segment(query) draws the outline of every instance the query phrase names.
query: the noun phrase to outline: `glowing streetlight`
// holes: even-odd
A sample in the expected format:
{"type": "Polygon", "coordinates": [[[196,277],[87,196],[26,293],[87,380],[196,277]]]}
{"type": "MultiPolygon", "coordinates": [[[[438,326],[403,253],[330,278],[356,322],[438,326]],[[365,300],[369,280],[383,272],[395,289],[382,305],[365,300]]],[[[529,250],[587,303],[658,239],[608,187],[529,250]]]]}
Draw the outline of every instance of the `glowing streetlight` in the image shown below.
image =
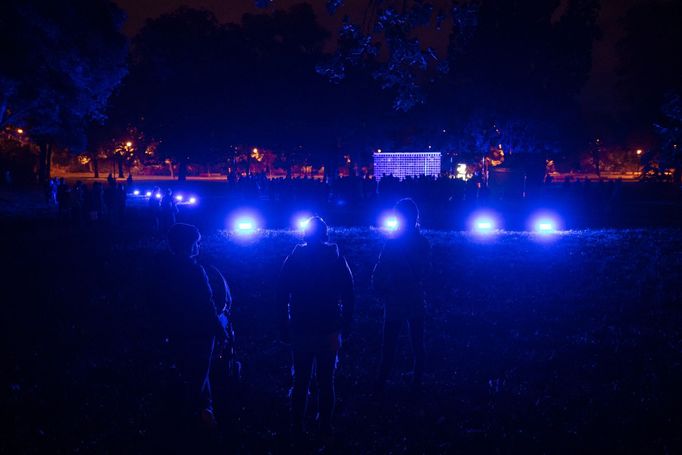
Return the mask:
{"type": "Polygon", "coordinates": [[[125,146],[129,148],[133,146],[131,145],[133,145],[131,141],[127,141],[125,144],[125,146]]]}
{"type": "Polygon", "coordinates": [[[637,155],[641,155],[643,152],[643,150],[641,149],[637,149],[636,152],[637,155]]]}
{"type": "Polygon", "coordinates": [[[17,133],[21,135],[22,133],[23,135],[24,131],[22,128],[18,128],[17,131],[17,133]]]}

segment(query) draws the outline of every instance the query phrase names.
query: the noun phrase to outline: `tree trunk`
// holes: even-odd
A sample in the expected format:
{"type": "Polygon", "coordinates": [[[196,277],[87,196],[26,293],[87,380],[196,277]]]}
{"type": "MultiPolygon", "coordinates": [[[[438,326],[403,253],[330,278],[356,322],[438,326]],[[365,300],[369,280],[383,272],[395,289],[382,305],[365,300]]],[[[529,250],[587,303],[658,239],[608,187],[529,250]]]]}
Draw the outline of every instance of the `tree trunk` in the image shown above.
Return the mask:
{"type": "Polygon", "coordinates": [[[40,151],[39,158],[39,170],[38,175],[39,179],[39,183],[43,184],[47,182],[50,178],[51,163],[52,153],[52,147],[49,143],[45,142],[41,142],[39,146],[40,151]]]}
{"type": "Polygon", "coordinates": [[[175,178],[174,177],[174,175],[173,164],[171,160],[169,160],[168,163],[170,174],[171,179],[175,178]]]}
{"type": "Polygon", "coordinates": [[[94,178],[99,178],[99,170],[97,154],[94,154],[92,158],[92,165],[94,176],[94,178]]]}
{"type": "Polygon", "coordinates": [[[125,176],[123,170],[123,156],[119,156],[118,159],[118,177],[121,178],[125,178],[125,176]]]}

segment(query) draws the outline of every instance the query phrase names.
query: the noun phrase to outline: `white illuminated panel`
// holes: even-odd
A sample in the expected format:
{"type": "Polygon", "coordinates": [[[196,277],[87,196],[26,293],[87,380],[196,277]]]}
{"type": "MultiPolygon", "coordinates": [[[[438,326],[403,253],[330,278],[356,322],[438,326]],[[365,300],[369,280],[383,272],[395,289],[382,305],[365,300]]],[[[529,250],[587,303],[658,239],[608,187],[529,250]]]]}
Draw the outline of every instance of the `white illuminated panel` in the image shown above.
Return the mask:
{"type": "Polygon", "coordinates": [[[432,176],[436,176],[440,175],[441,169],[441,154],[438,152],[382,152],[373,154],[374,160],[374,176],[378,182],[385,175],[387,176],[392,175],[402,180],[407,176],[416,177],[421,175],[432,176]]]}

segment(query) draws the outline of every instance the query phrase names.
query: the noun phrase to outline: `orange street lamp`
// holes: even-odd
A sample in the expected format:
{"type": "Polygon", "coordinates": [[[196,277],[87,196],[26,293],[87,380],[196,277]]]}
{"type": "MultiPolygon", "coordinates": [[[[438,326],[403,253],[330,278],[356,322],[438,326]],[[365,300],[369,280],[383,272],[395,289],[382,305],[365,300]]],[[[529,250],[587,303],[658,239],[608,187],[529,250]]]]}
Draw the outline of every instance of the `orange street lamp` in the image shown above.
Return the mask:
{"type": "Polygon", "coordinates": [[[125,146],[129,148],[132,147],[132,143],[131,141],[127,141],[125,144],[125,146]]]}
{"type": "Polygon", "coordinates": [[[643,153],[642,149],[637,149],[636,152],[637,155],[641,155],[643,153]]]}
{"type": "Polygon", "coordinates": [[[24,131],[22,128],[18,128],[17,131],[17,133],[21,135],[22,133],[23,135],[24,131]]]}

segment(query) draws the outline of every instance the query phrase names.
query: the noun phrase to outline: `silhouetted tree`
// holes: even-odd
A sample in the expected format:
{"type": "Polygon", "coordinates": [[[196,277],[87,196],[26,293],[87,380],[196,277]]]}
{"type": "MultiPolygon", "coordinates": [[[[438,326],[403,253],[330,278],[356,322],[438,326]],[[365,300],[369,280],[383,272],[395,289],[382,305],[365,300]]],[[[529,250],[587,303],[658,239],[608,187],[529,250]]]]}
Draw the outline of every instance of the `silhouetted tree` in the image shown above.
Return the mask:
{"type": "Polygon", "coordinates": [[[112,2],[105,0],[71,0],[60,2],[45,0],[6,0],[0,6],[0,87],[0,127],[7,125],[21,125],[40,147],[39,176],[42,181],[49,177],[52,149],[56,146],[78,151],[85,149],[85,131],[90,122],[103,122],[105,109],[110,95],[125,73],[126,39],[118,32],[124,16],[112,2]]]}

